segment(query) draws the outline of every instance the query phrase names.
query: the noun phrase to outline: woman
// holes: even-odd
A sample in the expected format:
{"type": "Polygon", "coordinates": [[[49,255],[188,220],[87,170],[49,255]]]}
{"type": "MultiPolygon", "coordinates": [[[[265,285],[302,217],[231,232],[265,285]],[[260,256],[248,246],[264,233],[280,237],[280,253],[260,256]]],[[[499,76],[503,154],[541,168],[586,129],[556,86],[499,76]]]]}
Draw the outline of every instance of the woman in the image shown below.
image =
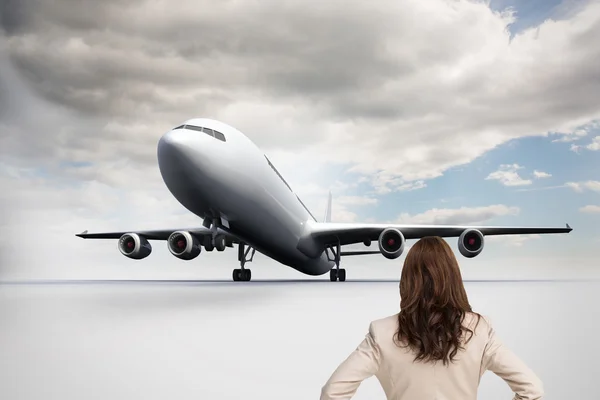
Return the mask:
{"type": "Polygon", "coordinates": [[[486,370],[490,370],[507,382],[515,395],[514,399],[528,400],[541,399],[543,394],[542,384],[536,375],[499,340],[489,321],[471,310],[457,261],[448,244],[440,237],[425,237],[418,241],[408,252],[402,271],[400,283],[400,312],[390,317],[372,322],[365,339],[358,347],[336,370],[322,389],[321,400],[336,399],[350,399],[355,393],[362,381],[375,374],[389,399],[450,400],[476,400],[480,378],[486,370]]]}

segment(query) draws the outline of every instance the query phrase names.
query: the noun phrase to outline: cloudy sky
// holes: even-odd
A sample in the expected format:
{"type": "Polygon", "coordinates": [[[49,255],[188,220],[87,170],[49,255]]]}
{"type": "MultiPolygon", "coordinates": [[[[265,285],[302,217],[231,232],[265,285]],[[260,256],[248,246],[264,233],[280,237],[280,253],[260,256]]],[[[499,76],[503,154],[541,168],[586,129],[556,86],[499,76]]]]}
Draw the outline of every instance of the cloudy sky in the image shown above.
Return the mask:
{"type": "MultiPolygon", "coordinates": [[[[125,230],[187,227],[201,224],[171,197],[160,177],[156,157],[156,143],[163,133],[191,117],[213,117],[240,129],[261,147],[316,216],[324,215],[328,189],[334,195],[333,220],[414,223],[564,226],[567,221],[575,229],[570,235],[490,238],[483,253],[472,261],[461,258],[466,278],[598,274],[597,250],[600,238],[600,2],[571,0],[421,1],[415,0],[366,2],[334,0],[322,3],[264,0],[259,2],[183,0],[179,2],[126,0],[78,1],[11,0],[0,3],[0,159],[1,201],[0,279],[43,278],[229,278],[237,258],[236,251],[203,255],[190,263],[173,258],[162,243],[154,243],[154,254],[140,263],[120,255],[114,241],[86,241],[72,236],[81,231],[125,230]]],[[[345,259],[349,276],[398,276],[400,262],[371,256],[345,259]]],[[[300,275],[257,255],[253,277],[300,275]]]]}

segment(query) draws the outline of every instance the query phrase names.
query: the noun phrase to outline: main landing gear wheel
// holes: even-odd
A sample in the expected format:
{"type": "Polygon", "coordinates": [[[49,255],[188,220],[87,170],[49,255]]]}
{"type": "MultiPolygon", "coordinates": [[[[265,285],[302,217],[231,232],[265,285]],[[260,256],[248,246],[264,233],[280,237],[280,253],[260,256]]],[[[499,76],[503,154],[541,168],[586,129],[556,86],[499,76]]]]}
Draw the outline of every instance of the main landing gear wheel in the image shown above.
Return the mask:
{"type": "Polygon", "coordinates": [[[214,247],[215,247],[217,251],[221,252],[225,250],[226,246],[226,243],[225,236],[218,234],[214,239],[214,247]]]}
{"type": "Polygon", "coordinates": [[[234,269],[233,272],[232,276],[234,281],[250,281],[251,279],[251,270],[249,269],[234,269]]]}
{"type": "MultiPolygon", "coordinates": [[[[330,270],[330,281],[334,282],[337,281],[346,281],[346,273],[345,269],[340,269],[340,262],[341,246],[339,242],[338,242],[335,248],[330,248],[330,249],[334,256],[334,260],[330,260],[335,262],[335,268],[330,270]]],[[[328,258],[329,260],[329,253],[327,253],[328,258]]]]}
{"type": "Polygon", "coordinates": [[[337,269],[333,268],[335,269],[330,270],[330,281],[334,282],[337,281],[345,281],[346,279],[346,273],[345,269],[337,269]]]}
{"type": "Polygon", "coordinates": [[[232,276],[234,281],[245,281],[247,282],[251,280],[251,270],[244,267],[247,262],[252,262],[255,253],[255,249],[250,247],[245,249],[245,243],[239,243],[238,252],[238,260],[240,261],[241,269],[234,269],[232,276]]]}

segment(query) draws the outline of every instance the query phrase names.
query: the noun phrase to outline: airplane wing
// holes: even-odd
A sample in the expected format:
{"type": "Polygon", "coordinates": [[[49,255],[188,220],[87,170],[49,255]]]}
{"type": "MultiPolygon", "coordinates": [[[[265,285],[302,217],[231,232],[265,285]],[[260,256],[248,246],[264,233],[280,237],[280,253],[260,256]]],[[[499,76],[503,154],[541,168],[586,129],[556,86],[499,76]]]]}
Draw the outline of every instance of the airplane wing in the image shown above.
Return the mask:
{"type": "MultiPolygon", "coordinates": [[[[123,235],[127,233],[136,233],[139,235],[144,237],[149,240],[167,240],[170,234],[176,231],[186,231],[196,236],[207,236],[212,235],[212,231],[208,228],[202,227],[195,228],[154,230],[127,231],[113,232],[89,233],[87,230],[79,234],[75,235],[85,239],[118,239],[123,235]]],[[[232,243],[239,243],[239,239],[226,231],[218,229],[218,233],[225,236],[232,243]]]]}
{"type": "Polygon", "coordinates": [[[333,246],[337,244],[339,239],[340,245],[346,245],[364,242],[367,240],[377,240],[382,231],[388,228],[395,228],[399,230],[406,239],[418,239],[427,236],[454,237],[459,237],[466,229],[475,229],[480,231],[484,236],[503,235],[544,234],[569,233],[573,229],[567,224],[564,228],[541,227],[515,227],[507,226],[503,227],[481,226],[428,225],[370,224],[340,223],[310,223],[309,230],[310,237],[319,243],[324,246],[333,246]]]}

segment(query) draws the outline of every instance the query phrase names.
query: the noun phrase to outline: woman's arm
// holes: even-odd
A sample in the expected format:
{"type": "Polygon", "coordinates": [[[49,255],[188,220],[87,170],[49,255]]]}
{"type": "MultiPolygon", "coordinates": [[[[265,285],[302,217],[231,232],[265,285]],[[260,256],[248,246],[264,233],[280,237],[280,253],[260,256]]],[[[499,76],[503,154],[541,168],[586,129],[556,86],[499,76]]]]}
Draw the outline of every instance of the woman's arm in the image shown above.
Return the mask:
{"type": "Polygon", "coordinates": [[[351,399],[356,392],[362,381],[374,375],[379,370],[380,356],[380,352],[377,344],[374,339],[371,325],[368,333],[363,341],[349,357],[339,365],[325,385],[322,389],[320,400],[334,400],[351,399]]]}
{"type": "Polygon", "coordinates": [[[500,341],[491,325],[489,325],[488,334],[489,338],[484,351],[483,364],[484,368],[491,371],[504,380],[515,394],[514,400],[541,400],[544,394],[543,386],[541,381],[530,368],[500,341]]]}

